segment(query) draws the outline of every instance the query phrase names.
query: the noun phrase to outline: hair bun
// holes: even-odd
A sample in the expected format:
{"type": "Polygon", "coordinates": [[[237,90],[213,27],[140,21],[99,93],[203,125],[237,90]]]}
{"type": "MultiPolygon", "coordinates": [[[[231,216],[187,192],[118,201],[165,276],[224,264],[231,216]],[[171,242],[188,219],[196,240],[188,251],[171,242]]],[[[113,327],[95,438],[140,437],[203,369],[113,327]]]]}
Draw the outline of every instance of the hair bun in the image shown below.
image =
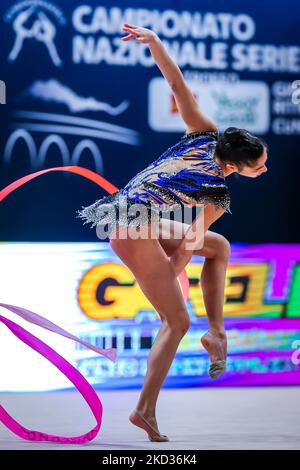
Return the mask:
{"type": "Polygon", "coordinates": [[[224,136],[227,142],[228,142],[231,144],[236,144],[240,142],[243,138],[243,134],[241,130],[235,127],[228,127],[224,133],[224,136]]]}

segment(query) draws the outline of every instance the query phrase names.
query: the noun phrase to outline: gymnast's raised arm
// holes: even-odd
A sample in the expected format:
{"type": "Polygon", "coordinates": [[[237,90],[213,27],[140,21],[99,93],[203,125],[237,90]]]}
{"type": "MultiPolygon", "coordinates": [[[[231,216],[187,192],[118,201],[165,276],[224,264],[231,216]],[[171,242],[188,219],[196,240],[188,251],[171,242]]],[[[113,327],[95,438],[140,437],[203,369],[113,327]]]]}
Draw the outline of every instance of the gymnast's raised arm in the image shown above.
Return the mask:
{"type": "Polygon", "coordinates": [[[179,67],[170,56],[157,34],[149,29],[125,23],[122,29],[129,34],[121,39],[124,41],[134,39],[144,44],[148,44],[152,55],[161,72],[168,82],[171,89],[174,95],[179,112],[187,127],[187,133],[198,131],[218,130],[216,124],[200,110],[199,106],[193,94],[187,84],[179,67]]]}

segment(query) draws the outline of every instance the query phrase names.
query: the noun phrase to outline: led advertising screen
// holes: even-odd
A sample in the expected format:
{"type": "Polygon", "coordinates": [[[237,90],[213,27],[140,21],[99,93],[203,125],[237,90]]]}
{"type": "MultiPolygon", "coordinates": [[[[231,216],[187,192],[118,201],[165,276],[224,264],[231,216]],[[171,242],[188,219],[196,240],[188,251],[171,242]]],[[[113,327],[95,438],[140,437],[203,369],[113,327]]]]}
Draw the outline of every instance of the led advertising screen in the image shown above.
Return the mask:
{"type": "MultiPolygon", "coordinates": [[[[26,327],[61,353],[85,376],[92,385],[101,389],[120,389],[141,387],[147,367],[147,357],[161,323],[159,316],[142,292],[131,272],[116,256],[107,243],[4,243],[0,245],[1,260],[0,279],[3,302],[24,307],[44,316],[77,336],[81,339],[101,348],[117,347],[117,361],[114,363],[79,344],[57,336],[27,323],[26,327]]],[[[228,340],[228,357],[226,371],[217,379],[213,381],[208,377],[209,358],[199,339],[208,327],[201,288],[199,282],[204,258],[194,255],[186,269],[190,283],[189,296],[186,302],[191,322],[189,330],[183,337],[163,387],[270,385],[294,385],[300,382],[300,245],[255,245],[233,244],[231,258],[227,271],[225,293],[224,314],[228,340]]],[[[69,388],[73,385],[41,357],[13,337],[5,326],[1,325],[0,355],[6,358],[2,363],[0,391],[49,390],[69,388]]],[[[14,315],[9,312],[8,317],[14,320],[14,315]]]]}

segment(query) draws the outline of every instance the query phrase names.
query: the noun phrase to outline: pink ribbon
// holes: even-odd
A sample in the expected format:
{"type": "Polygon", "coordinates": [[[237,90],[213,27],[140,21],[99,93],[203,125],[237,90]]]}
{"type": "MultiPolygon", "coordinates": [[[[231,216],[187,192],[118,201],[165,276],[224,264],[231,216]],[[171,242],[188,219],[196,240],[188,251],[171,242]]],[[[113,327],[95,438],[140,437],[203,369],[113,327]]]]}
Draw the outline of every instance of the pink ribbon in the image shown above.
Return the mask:
{"type": "MultiPolygon", "coordinates": [[[[95,438],[100,429],[103,409],[101,401],[92,387],[84,377],[66,360],[48,345],[19,325],[1,315],[0,316],[0,321],[6,325],[16,337],[43,356],[63,373],[73,384],[83,397],[89,406],[97,422],[96,426],[88,432],[82,435],[74,437],[67,437],[52,435],[42,432],[34,430],[30,430],[21,425],[0,405],[0,421],[15,434],[24,439],[31,441],[45,441],[69,444],[82,444],[95,438]]],[[[116,348],[102,349],[88,343],[67,332],[58,326],[37,314],[33,312],[20,307],[2,303],[0,303],[0,306],[5,308],[18,315],[27,321],[60,335],[78,342],[98,353],[103,355],[114,362],[116,361],[116,348]]]]}
{"type": "MultiPolygon", "coordinates": [[[[72,383],[81,394],[89,406],[96,420],[97,424],[92,430],[85,434],[75,437],[66,437],[49,434],[34,430],[30,430],[20,425],[0,404],[0,421],[15,434],[24,439],[31,441],[45,441],[69,444],[81,444],[94,439],[100,430],[103,410],[102,404],[97,394],[89,383],[76,368],[49,346],[38,338],[30,333],[19,325],[1,315],[0,316],[0,321],[6,325],[14,335],[34,350],[38,352],[61,371],[72,383]]],[[[115,362],[116,362],[116,348],[101,349],[82,340],[71,334],[45,318],[31,311],[24,308],[4,303],[0,303],[1,307],[5,308],[18,315],[27,321],[62,336],[75,341],[115,362]]],[[[42,170],[25,176],[15,181],[4,188],[0,192],[0,202],[15,190],[31,180],[43,174],[54,171],[66,171],[78,174],[94,182],[111,194],[119,189],[101,176],[85,168],[74,166],[67,166],[65,167],[56,167],[42,170]]],[[[189,281],[185,270],[183,270],[178,277],[184,298],[187,301],[189,289],[189,281]]]]}

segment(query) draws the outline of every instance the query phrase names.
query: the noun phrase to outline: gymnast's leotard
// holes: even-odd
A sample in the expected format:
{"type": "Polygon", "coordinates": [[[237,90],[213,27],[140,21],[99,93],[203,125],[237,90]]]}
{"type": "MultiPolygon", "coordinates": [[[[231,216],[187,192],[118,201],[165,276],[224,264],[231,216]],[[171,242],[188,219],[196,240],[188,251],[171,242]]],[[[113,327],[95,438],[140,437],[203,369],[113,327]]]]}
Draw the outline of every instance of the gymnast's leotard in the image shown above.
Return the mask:
{"type": "Polygon", "coordinates": [[[162,211],[176,210],[184,205],[205,205],[211,203],[218,207],[224,208],[225,212],[231,213],[229,193],[222,170],[216,161],[214,157],[219,131],[199,131],[183,135],[179,141],[169,148],[158,158],[143,170],[136,174],[123,188],[111,195],[105,196],[95,201],[92,205],[85,207],[78,211],[78,216],[85,220],[85,223],[92,223],[92,227],[100,223],[113,223],[104,213],[103,208],[108,204],[113,204],[117,214],[114,218],[118,224],[123,225],[139,226],[149,222],[154,213],[160,218],[162,211]],[[121,217],[117,208],[122,204],[128,209],[131,205],[138,203],[147,206],[144,217],[138,217],[138,222],[134,224],[134,218],[125,211],[121,217]]]}

